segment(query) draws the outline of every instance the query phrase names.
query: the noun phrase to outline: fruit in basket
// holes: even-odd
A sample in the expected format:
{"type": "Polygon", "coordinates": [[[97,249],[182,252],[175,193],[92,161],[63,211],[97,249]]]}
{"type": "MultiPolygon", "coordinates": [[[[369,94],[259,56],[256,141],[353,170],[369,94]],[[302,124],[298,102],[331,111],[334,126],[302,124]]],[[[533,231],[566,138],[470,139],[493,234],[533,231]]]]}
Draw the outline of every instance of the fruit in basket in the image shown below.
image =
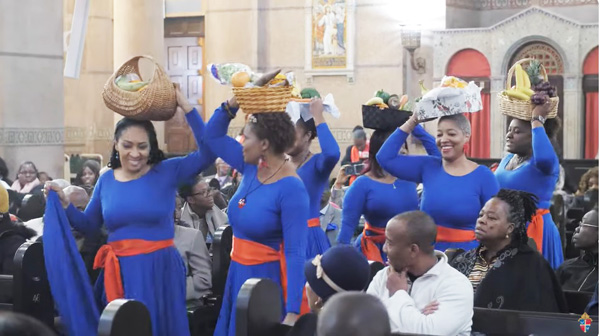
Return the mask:
{"type": "Polygon", "coordinates": [[[442,82],[441,87],[464,88],[468,87],[467,86],[467,83],[453,76],[449,76],[442,82]]]}
{"type": "Polygon", "coordinates": [[[259,87],[263,86],[267,84],[281,72],[281,69],[277,69],[275,70],[270,72],[262,75],[261,77],[254,81],[254,85],[258,87],[259,87]]]}
{"type": "Polygon", "coordinates": [[[396,94],[392,94],[389,98],[387,103],[390,108],[398,110],[401,108],[400,99],[400,97],[396,94]]]}
{"type": "Polygon", "coordinates": [[[249,74],[247,72],[243,71],[238,71],[231,76],[231,84],[235,87],[243,87],[248,83],[249,83],[251,78],[249,74]]]}
{"type": "Polygon", "coordinates": [[[517,88],[517,90],[529,96],[530,97],[536,92],[528,88],[517,88]]]}
{"type": "Polygon", "coordinates": [[[143,89],[148,86],[148,82],[139,80],[140,79],[131,79],[134,78],[129,75],[129,74],[127,75],[122,75],[116,78],[115,83],[120,89],[131,92],[141,91],[143,89]]]}
{"type": "Polygon", "coordinates": [[[419,80],[419,85],[421,90],[421,94],[422,96],[426,94],[429,90],[424,86],[424,80],[419,80]]]}
{"type": "Polygon", "coordinates": [[[385,104],[386,102],[386,105],[390,97],[390,94],[386,92],[383,89],[378,91],[373,95],[376,97],[378,97],[382,99],[385,104]]]}
{"type": "Polygon", "coordinates": [[[547,94],[540,92],[538,92],[531,96],[531,102],[536,105],[542,105],[546,103],[548,101],[549,97],[547,94]]]}
{"type": "Polygon", "coordinates": [[[503,91],[503,94],[511,98],[526,101],[530,100],[530,96],[516,89],[509,89],[503,91]]]}
{"type": "Polygon", "coordinates": [[[301,97],[304,98],[309,98],[309,99],[314,97],[321,98],[320,94],[319,93],[316,89],[312,88],[304,88],[300,93],[301,97]]]}
{"type": "Polygon", "coordinates": [[[525,88],[529,89],[531,86],[530,82],[529,77],[520,64],[515,65],[515,69],[516,85],[517,89],[521,88],[525,88]]]}
{"type": "Polygon", "coordinates": [[[374,97],[370,99],[364,104],[368,106],[379,105],[384,104],[384,102],[382,98],[378,97],[374,97]]]}
{"type": "Polygon", "coordinates": [[[407,95],[403,95],[400,99],[400,108],[398,109],[404,109],[408,102],[408,97],[407,95]]]}
{"type": "Polygon", "coordinates": [[[534,86],[545,80],[541,74],[541,63],[537,60],[532,60],[526,70],[526,72],[530,81],[531,85],[532,85],[534,86]]]}
{"type": "Polygon", "coordinates": [[[275,77],[268,82],[268,85],[277,87],[278,86],[285,86],[287,83],[287,78],[285,74],[278,73],[275,77]]]}
{"type": "Polygon", "coordinates": [[[536,92],[542,92],[546,93],[549,97],[556,97],[557,93],[557,88],[546,81],[542,82],[541,82],[532,89],[536,92]]]}

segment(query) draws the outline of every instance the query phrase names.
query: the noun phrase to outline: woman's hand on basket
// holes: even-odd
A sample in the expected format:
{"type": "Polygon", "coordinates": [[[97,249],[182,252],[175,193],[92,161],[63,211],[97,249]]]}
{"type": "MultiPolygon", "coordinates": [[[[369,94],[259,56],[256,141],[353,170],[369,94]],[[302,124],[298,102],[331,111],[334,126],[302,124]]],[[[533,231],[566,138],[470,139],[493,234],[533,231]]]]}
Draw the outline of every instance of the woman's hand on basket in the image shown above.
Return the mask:
{"type": "Polygon", "coordinates": [[[546,119],[551,109],[550,106],[551,108],[550,100],[546,98],[546,102],[544,104],[538,105],[535,106],[532,112],[532,116],[535,117],[540,116],[546,119]]]}
{"type": "Polygon", "coordinates": [[[315,97],[313,97],[310,103],[310,112],[314,119],[315,123],[315,125],[319,125],[326,122],[323,116],[324,107],[321,98],[315,97]]]}
{"type": "Polygon", "coordinates": [[[66,197],[65,193],[64,192],[55,182],[49,181],[45,183],[44,190],[44,195],[47,197],[50,190],[52,190],[56,192],[63,207],[64,208],[66,209],[70,203],[66,197]]]}
{"type": "Polygon", "coordinates": [[[193,107],[189,102],[186,96],[181,92],[179,84],[175,84],[176,91],[177,107],[182,109],[184,113],[188,113],[192,111],[193,107]]]}
{"type": "Polygon", "coordinates": [[[413,112],[413,113],[409,119],[400,127],[401,130],[409,134],[412,133],[412,132],[414,129],[420,122],[416,113],[413,112]]]}

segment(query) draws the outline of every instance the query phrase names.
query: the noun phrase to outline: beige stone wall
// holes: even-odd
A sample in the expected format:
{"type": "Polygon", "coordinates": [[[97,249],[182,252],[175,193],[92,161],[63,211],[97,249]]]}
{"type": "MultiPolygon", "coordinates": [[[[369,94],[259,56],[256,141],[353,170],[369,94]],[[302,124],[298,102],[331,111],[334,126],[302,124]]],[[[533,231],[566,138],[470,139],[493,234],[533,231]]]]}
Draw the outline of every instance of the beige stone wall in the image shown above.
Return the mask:
{"type": "MultiPolygon", "coordinates": [[[[101,95],[105,82],[113,72],[113,0],[90,1],[90,9],[80,77],[79,79],[64,78],[65,152],[69,154],[78,153],[95,153],[103,155],[105,163],[110,153],[113,130],[113,112],[105,106],[101,95]]],[[[70,31],[75,0],[64,0],[64,31],[70,31]]]]}
{"type": "Polygon", "coordinates": [[[19,0],[21,1],[0,1],[0,89],[0,156],[7,162],[10,178],[15,178],[19,164],[23,161],[30,160],[35,162],[39,170],[48,171],[52,176],[61,177],[63,169],[63,94],[62,71],[63,62],[62,47],[62,3],[54,1],[19,0]]]}

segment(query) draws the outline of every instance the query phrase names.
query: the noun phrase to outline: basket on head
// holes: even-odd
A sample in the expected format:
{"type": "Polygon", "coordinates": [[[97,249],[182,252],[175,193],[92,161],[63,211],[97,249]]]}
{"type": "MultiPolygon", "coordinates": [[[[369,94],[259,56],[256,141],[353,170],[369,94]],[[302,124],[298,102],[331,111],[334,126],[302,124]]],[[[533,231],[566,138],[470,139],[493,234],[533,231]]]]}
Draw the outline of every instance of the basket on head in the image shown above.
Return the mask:
{"type": "Polygon", "coordinates": [[[378,130],[392,130],[404,124],[410,117],[412,113],[408,111],[391,109],[387,108],[381,109],[376,106],[362,105],[363,125],[366,128],[378,130]]]}
{"type": "Polygon", "coordinates": [[[151,56],[136,56],[126,62],[109,78],[104,87],[102,95],[106,106],[115,112],[125,117],[141,120],[148,120],[161,121],[171,119],[176,112],[177,104],[175,88],[173,83],[163,68],[151,56]],[[154,72],[145,89],[135,92],[127,91],[120,88],[116,85],[115,81],[119,76],[134,73],[141,77],[139,69],[139,60],[142,58],[150,60],[154,65],[154,72]]]}
{"type": "MultiPolygon", "coordinates": [[[[532,117],[532,112],[535,106],[529,99],[528,101],[513,99],[499,92],[498,97],[501,112],[505,115],[522,120],[530,121],[532,117]]],[[[511,89],[511,81],[517,65],[520,64],[533,61],[535,59],[527,58],[526,59],[522,59],[517,62],[509,69],[507,77],[506,89],[511,89]]],[[[559,97],[554,97],[550,98],[549,97],[550,111],[547,118],[556,118],[558,111],[559,97]]],[[[540,62],[540,68],[544,81],[548,81],[548,76],[545,67],[540,62]]]]}
{"type": "Polygon", "coordinates": [[[261,113],[284,112],[286,111],[286,105],[291,101],[293,86],[281,86],[279,87],[262,87],[242,88],[236,87],[232,88],[235,97],[239,105],[243,112],[248,114],[261,113]]]}

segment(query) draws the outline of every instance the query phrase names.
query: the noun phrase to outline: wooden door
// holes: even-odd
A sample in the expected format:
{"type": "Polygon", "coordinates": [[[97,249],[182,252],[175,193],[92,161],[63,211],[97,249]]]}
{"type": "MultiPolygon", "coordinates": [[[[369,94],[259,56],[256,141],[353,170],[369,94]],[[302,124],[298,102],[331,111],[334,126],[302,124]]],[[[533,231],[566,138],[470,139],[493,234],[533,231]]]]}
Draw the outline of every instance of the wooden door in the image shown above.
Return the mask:
{"type": "MultiPolygon", "coordinates": [[[[179,83],[182,91],[187,97],[189,101],[198,111],[204,118],[203,103],[203,38],[193,37],[182,37],[180,38],[165,38],[166,66],[166,70],[173,82],[179,83]]],[[[192,133],[188,126],[183,113],[178,111],[172,119],[166,122],[165,129],[165,139],[167,146],[167,151],[171,154],[184,154],[194,150],[196,147],[192,133]]]]}

